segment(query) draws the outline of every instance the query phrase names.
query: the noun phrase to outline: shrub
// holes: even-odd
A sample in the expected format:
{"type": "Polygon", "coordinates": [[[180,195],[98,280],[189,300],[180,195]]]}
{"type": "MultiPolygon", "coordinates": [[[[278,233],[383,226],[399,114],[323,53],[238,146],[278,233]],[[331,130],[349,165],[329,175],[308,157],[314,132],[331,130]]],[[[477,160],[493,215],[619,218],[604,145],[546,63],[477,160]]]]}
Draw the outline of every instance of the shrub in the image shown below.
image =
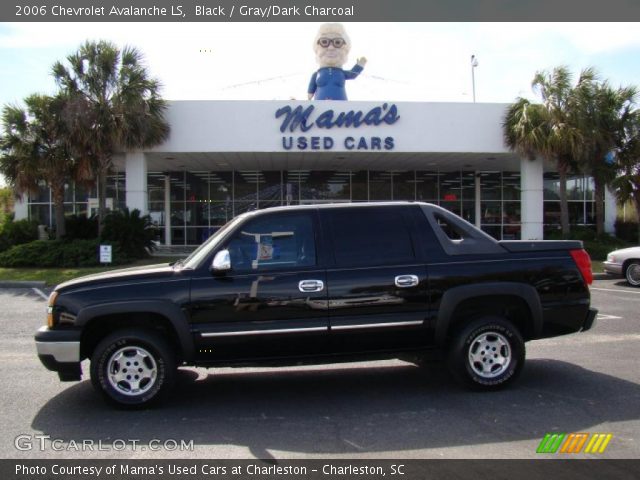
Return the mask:
{"type": "Polygon", "coordinates": [[[37,239],[38,237],[38,227],[37,222],[26,220],[27,219],[14,221],[12,215],[6,217],[4,221],[0,226],[0,252],[7,250],[13,246],[27,243],[37,239]]]}
{"type": "Polygon", "coordinates": [[[65,225],[66,233],[64,238],[69,240],[80,239],[96,239],[98,236],[98,222],[96,216],[87,217],[86,215],[73,215],[65,217],[65,225]]]}
{"type": "Polygon", "coordinates": [[[615,228],[616,236],[628,242],[632,243],[636,245],[640,242],[640,235],[639,226],[638,222],[630,221],[623,221],[618,219],[615,224],[615,228]]]}
{"type": "MultiPolygon", "coordinates": [[[[592,260],[600,261],[605,260],[608,253],[616,249],[628,247],[629,245],[626,241],[608,234],[597,235],[595,229],[588,227],[573,227],[570,233],[569,239],[582,241],[585,249],[589,254],[592,260]]],[[[557,240],[562,239],[561,232],[554,232],[547,237],[551,240],[557,240]]]]}
{"type": "Polygon", "coordinates": [[[120,245],[124,254],[131,259],[143,258],[148,256],[148,252],[155,247],[152,241],[155,236],[149,215],[141,216],[140,211],[136,209],[130,212],[127,208],[123,210],[111,212],[105,218],[101,239],[103,243],[115,242],[120,245]]]}
{"type": "MultiPolygon", "coordinates": [[[[0,254],[0,266],[9,268],[36,267],[48,268],[53,267],[88,267],[100,265],[98,256],[100,243],[97,239],[91,240],[81,240],[72,241],[58,240],[43,241],[39,240],[24,244],[15,246],[0,254]]],[[[113,243],[113,264],[121,264],[130,261],[119,245],[113,243]]]]}

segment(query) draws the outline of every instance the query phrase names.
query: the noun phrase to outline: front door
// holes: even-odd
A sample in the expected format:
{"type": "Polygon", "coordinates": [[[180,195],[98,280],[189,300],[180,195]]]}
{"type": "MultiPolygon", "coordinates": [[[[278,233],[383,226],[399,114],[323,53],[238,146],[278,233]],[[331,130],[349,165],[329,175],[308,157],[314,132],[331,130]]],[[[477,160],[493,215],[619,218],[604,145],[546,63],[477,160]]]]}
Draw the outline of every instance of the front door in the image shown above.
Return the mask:
{"type": "Polygon", "coordinates": [[[328,333],[326,273],[319,260],[317,234],[317,210],[311,209],[297,212],[276,212],[262,213],[240,225],[221,248],[230,251],[231,270],[222,274],[212,274],[206,269],[192,280],[192,329],[196,340],[198,358],[202,361],[249,361],[260,358],[280,358],[316,355],[325,352],[328,333]]]}

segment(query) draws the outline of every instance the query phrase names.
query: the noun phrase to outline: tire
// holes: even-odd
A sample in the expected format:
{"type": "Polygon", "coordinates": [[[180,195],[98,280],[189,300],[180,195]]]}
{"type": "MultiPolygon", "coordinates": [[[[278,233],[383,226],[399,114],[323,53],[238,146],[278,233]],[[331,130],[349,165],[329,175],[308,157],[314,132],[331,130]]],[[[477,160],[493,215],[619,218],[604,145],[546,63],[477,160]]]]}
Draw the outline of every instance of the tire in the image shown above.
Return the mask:
{"type": "Polygon", "coordinates": [[[628,264],[625,268],[625,277],[627,282],[632,286],[636,287],[640,287],[640,261],[634,260],[628,264]]]}
{"type": "Polygon", "coordinates": [[[452,340],[447,357],[449,369],[456,379],[466,386],[478,390],[493,390],[501,388],[514,381],[520,373],[524,364],[525,356],[525,344],[521,334],[513,324],[504,318],[496,316],[485,316],[472,321],[458,332],[452,340]]]}
{"type": "Polygon", "coordinates": [[[176,366],[175,354],[165,339],[157,333],[141,329],[126,329],[116,331],[103,339],[95,348],[91,358],[90,373],[92,384],[108,402],[119,407],[130,408],[147,407],[164,399],[170,391],[175,380],[176,366]]]}

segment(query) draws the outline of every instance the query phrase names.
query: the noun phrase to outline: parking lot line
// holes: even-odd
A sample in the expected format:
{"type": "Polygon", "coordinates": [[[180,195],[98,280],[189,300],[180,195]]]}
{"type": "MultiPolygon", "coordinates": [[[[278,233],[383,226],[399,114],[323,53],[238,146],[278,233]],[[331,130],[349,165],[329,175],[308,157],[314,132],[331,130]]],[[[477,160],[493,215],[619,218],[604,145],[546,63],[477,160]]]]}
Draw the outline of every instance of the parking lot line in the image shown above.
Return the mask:
{"type": "Polygon", "coordinates": [[[35,288],[32,288],[33,291],[46,301],[48,300],[48,296],[43,292],[39,289],[34,287],[35,288]]]}
{"type": "Polygon", "coordinates": [[[598,320],[609,320],[622,319],[623,317],[611,315],[602,314],[598,314],[597,317],[598,320]]]}
{"type": "Polygon", "coordinates": [[[597,291],[601,291],[618,292],[623,293],[640,294],[640,291],[634,291],[622,289],[615,289],[597,288],[593,288],[593,287],[589,289],[592,290],[597,291]]]}

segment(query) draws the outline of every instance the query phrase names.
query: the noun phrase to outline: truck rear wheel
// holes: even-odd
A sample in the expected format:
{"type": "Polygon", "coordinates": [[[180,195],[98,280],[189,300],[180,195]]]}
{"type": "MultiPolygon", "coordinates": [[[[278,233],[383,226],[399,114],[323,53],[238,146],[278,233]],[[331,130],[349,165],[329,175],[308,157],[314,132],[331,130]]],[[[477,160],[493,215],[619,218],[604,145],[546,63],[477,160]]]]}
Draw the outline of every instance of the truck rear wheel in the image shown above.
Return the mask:
{"type": "Polygon", "coordinates": [[[448,363],[451,373],[464,384],[472,388],[483,390],[491,390],[503,387],[516,379],[523,366],[525,358],[525,345],[522,336],[516,327],[506,319],[496,316],[484,316],[473,321],[460,330],[452,340],[448,354],[448,363]]]}
{"type": "Polygon", "coordinates": [[[175,379],[176,362],[174,353],[164,338],[154,332],[141,329],[125,329],[114,332],[103,339],[96,347],[91,358],[90,368],[92,384],[104,397],[108,402],[121,407],[144,407],[161,400],[168,394],[175,379]]]}

